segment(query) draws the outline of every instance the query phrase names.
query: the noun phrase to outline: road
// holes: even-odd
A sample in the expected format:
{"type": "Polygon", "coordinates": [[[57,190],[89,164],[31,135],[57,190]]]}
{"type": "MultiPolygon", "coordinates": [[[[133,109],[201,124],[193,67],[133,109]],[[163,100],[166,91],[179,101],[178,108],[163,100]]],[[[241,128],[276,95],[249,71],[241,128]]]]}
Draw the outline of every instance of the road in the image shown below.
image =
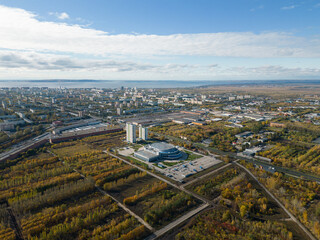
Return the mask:
{"type": "Polygon", "coordinates": [[[203,210],[209,206],[210,205],[206,203],[204,204],[203,204],[197,208],[191,211],[179,218],[167,225],[163,228],[157,231],[145,239],[146,240],[150,240],[155,239],[163,235],[177,226],[195,215],[199,212],[203,210]]]}
{"type": "Polygon", "coordinates": [[[16,154],[17,152],[26,150],[32,146],[33,145],[40,142],[45,139],[49,139],[50,137],[50,133],[47,132],[31,139],[24,141],[13,146],[12,147],[9,151],[4,152],[0,154],[0,161],[2,161],[8,158],[12,155],[16,154]]]}
{"type": "Polygon", "coordinates": [[[268,190],[264,185],[260,183],[258,179],[246,168],[242,165],[237,162],[233,162],[237,165],[243,169],[258,183],[260,187],[264,189],[267,194],[283,209],[292,220],[293,221],[306,233],[311,240],[318,240],[308,231],[310,230],[306,229],[304,225],[300,223],[300,222],[290,211],[286,209],[282,203],[268,190]]]}
{"type": "Polygon", "coordinates": [[[302,179],[309,180],[313,181],[320,182],[320,177],[315,176],[311,174],[298,171],[291,169],[286,168],[278,166],[264,162],[253,159],[244,159],[245,161],[258,165],[260,165],[267,168],[270,167],[275,169],[275,171],[283,173],[288,175],[294,177],[302,179]]]}
{"type": "MultiPolygon", "coordinates": [[[[134,217],[142,224],[151,231],[155,231],[154,230],[147,222],[146,223],[143,219],[133,212],[123,204],[115,198],[107,193],[107,192],[103,190],[97,185],[95,185],[96,189],[104,195],[109,197],[114,200],[117,204],[132,216],[134,217]]],[[[83,179],[87,179],[87,177],[81,173],[81,172],[74,168],[73,167],[73,171],[78,173],[83,179]]],[[[58,156],[56,154],[48,150],[48,152],[54,156],[58,156]]],[[[62,159],[58,158],[63,164],[66,164],[62,159]]]]}
{"type": "Polygon", "coordinates": [[[219,168],[215,169],[215,170],[210,172],[206,174],[196,178],[191,181],[186,183],[180,186],[184,188],[185,187],[197,181],[199,181],[199,180],[208,176],[221,170],[222,169],[223,169],[233,164],[231,163],[227,163],[229,164],[224,165],[219,168]]]}
{"type": "Polygon", "coordinates": [[[163,182],[165,182],[170,185],[182,191],[186,192],[186,193],[191,195],[203,202],[210,204],[212,204],[211,202],[204,198],[186,189],[185,189],[181,186],[179,186],[163,178],[158,175],[151,172],[132,163],[131,162],[120,157],[109,152],[105,151],[104,152],[124,162],[133,167],[137,168],[141,171],[145,172],[150,175],[162,181],[163,182]]]}
{"type": "Polygon", "coordinates": [[[290,169],[272,164],[254,159],[249,159],[237,156],[237,154],[232,152],[224,152],[217,149],[210,147],[206,147],[202,145],[204,144],[198,143],[193,143],[187,140],[182,139],[167,135],[154,132],[151,132],[156,135],[165,137],[172,140],[183,142],[190,144],[192,144],[198,147],[208,151],[214,152],[220,155],[227,155],[233,158],[237,159],[241,159],[258,165],[258,164],[262,166],[271,167],[275,169],[275,171],[279,172],[298,178],[302,178],[306,180],[308,180],[315,181],[320,183],[320,177],[313,175],[312,174],[299,171],[292,169],[290,169]]]}
{"type": "Polygon", "coordinates": [[[174,221],[169,224],[156,232],[146,239],[154,239],[164,234],[172,229],[201,211],[209,206],[215,206],[214,201],[211,201],[190,191],[186,189],[182,186],[179,186],[155,174],[134,164],[109,152],[104,151],[107,153],[113,157],[114,157],[134,167],[139,169],[141,171],[145,172],[154,177],[186,193],[190,195],[191,195],[204,203],[199,207],[187,213],[181,217],[174,221]]]}

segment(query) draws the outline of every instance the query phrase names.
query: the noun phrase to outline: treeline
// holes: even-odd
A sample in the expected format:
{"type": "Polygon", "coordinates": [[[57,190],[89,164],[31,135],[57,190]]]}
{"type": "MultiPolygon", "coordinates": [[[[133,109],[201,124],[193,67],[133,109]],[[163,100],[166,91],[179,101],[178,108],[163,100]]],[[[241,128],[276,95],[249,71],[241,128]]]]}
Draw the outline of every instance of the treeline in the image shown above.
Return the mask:
{"type": "Polygon", "coordinates": [[[142,225],[138,225],[138,224],[137,220],[132,217],[130,217],[118,223],[114,222],[111,223],[111,225],[103,227],[98,227],[93,231],[91,240],[92,239],[99,240],[111,239],[110,240],[114,239],[121,240],[127,240],[140,239],[144,236],[146,235],[146,228],[142,225]],[[129,230],[133,227],[131,226],[137,226],[133,230],[129,230]]]}
{"type": "Polygon", "coordinates": [[[140,172],[141,171],[136,168],[132,168],[131,166],[127,165],[130,168],[123,171],[118,172],[110,174],[101,181],[101,184],[103,184],[107,182],[118,181],[116,180],[123,179],[129,177],[129,176],[140,172]]]}
{"type": "Polygon", "coordinates": [[[110,182],[105,183],[103,186],[104,189],[107,190],[111,190],[124,185],[132,182],[140,178],[142,178],[146,176],[148,174],[145,172],[137,172],[139,173],[132,174],[127,177],[121,178],[117,180],[110,182]]]}
{"type": "Polygon", "coordinates": [[[9,227],[10,225],[10,217],[7,210],[7,204],[1,204],[0,207],[0,224],[5,227],[9,227]]]}
{"type": "Polygon", "coordinates": [[[227,184],[222,185],[220,189],[222,198],[221,203],[228,205],[228,202],[231,201],[231,206],[235,212],[237,212],[242,218],[249,219],[253,218],[257,216],[262,217],[266,215],[271,215],[274,213],[274,209],[271,206],[266,197],[254,188],[253,188],[251,184],[247,179],[245,173],[238,175],[234,178],[227,184]],[[224,201],[225,198],[228,201],[224,201]]]}
{"type": "Polygon", "coordinates": [[[13,198],[18,198],[24,196],[30,195],[30,193],[33,193],[42,192],[53,187],[80,179],[81,177],[78,173],[74,172],[70,173],[66,174],[60,175],[40,181],[31,183],[24,184],[12,187],[7,189],[1,190],[0,200],[3,200],[13,198]]]}
{"type": "Polygon", "coordinates": [[[36,167],[43,167],[41,166],[52,164],[58,162],[58,158],[56,157],[52,157],[50,158],[36,159],[32,159],[21,162],[20,163],[16,165],[11,167],[10,171],[23,171],[32,169],[36,167]]]}
{"type": "Polygon", "coordinates": [[[142,198],[147,197],[145,196],[151,195],[160,191],[167,188],[167,183],[163,182],[160,181],[153,184],[150,188],[145,190],[140,193],[133,195],[135,196],[128,197],[123,200],[123,203],[127,205],[133,205],[142,198]]]}
{"type": "Polygon", "coordinates": [[[36,214],[30,216],[26,218],[22,219],[22,227],[24,232],[26,236],[38,236],[44,229],[48,229],[58,224],[62,223],[66,221],[66,219],[71,219],[78,216],[84,217],[91,213],[96,209],[103,207],[108,210],[112,213],[118,210],[118,205],[112,201],[109,197],[102,197],[93,195],[93,199],[85,203],[68,208],[65,204],[54,207],[50,207],[36,214]]]}
{"type": "Polygon", "coordinates": [[[320,127],[316,125],[312,124],[304,123],[295,122],[295,123],[290,122],[286,124],[286,128],[290,130],[296,131],[304,135],[307,135],[312,136],[313,139],[312,140],[320,136],[320,127]]]}
{"type": "Polygon", "coordinates": [[[32,194],[31,197],[27,196],[28,197],[20,196],[8,199],[8,201],[17,214],[22,215],[29,211],[50,206],[57,202],[82,194],[92,191],[95,187],[93,182],[88,180],[78,180],[80,181],[70,183],[52,188],[48,189],[42,193],[32,194]]]}
{"type": "Polygon", "coordinates": [[[297,168],[302,169],[308,170],[319,175],[320,175],[320,145],[316,145],[305,153],[304,155],[298,157],[298,164],[297,168]]]}
{"type": "Polygon", "coordinates": [[[214,239],[234,239],[249,240],[253,239],[266,240],[293,240],[293,234],[286,227],[283,223],[272,221],[265,221],[265,222],[250,220],[243,221],[243,219],[233,212],[224,208],[215,208],[204,213],[197,217],[195,221],[176,235],[175,240],[183,240],[214,239]]]}
{"type": "Polygon", "coordinates": [[[236,151],[232,144],[236,140],[235,135],[241,132],[242,130],[235,128],[226,127],[224,122],[213,122],[203,126],[189,126],[178,124],[170,123],[160,126],[153,127],[151,130],[158,133],[186,139],[192,142],[200,142],[204,140],[209,138],[212,140],[211,147],[215,147],[222,151],[234,152],[236,151]]]}
{"type": "MultiPolygon", "coordinates": [[[[94,233],[98,227],[103,228],[105,233],[112,239],[141,239],[149,232],[136,221],[127,223],[129,216],[114,202],[109,198],[101,196],[95,189],[95,180],[103,180],[105,177],[107,181],[121,183],[121,179],[126,180],[141,176],[141,172],[100,151],[88,151],[77,155],[72,146],[68,146],[66,151],[70,157],[63,158],[65,165],[55,157],[47,157],[47,153],[42,153],[31,158],[20,158],[11,162],[0,170],[0,197],[3,201],[7,200],[21,223],[24,239],[94,239],[99,238],[94,233]],[[80,179],[81,175],[73,170],[74,166],[90,180],[80,179]]],[[[12,228],[0,225],[0,239],[10,239],[10,233],[13,233],[12,228]]],[[[0,217],[3,223],[8,222],[3,215],[0,208],[0,217]]],[[[64,146],[58,149],[64,151],[64,146]]],[[[38,153],[34,150],[33,154],[38,153]]]]}
{"type": "Polygon", "coordinates": [[[318,144],[310,149],[305,149],[307,148],[297,145],[293,144],[289,145],[283,145],[279,143],[272,148],[266,151],[258,153],[261,156],[266,157],[271,159],[277,164],[282,166],[291,168],[302,169],[306,171],[312,172],[316,174],[320,174],[320,147],[318,144]]]}
{"type": "MultiPolygon", "coordinates": [[[[78,232],[84,230],[87,226],[91,226],[99,223],[109,215],[113,213],[117,210],[117,206],[110,209],[103,206],[102,207],[96,208],[83,217],[79,216],[73,217],[70,222],[66,222],[55,225],[50,228],[48,232],[46,231],[41,232],[39,236],[39,239],[75,239],[75,236],[76,238],[78,232]]],[[[38,237],[30,238],[29,236],[29,239],[38,239],[38,237]]]]}
{"type": "Polygon", "coordinates": [[[0,239],[9,240],[14,240],[16,239],[15,234],[13,229],[6,226],[0,223],[0,239]]]}
{"type": "Polygon", "coordinates": [[[174,216],[175,216],[196,205],[196,200],[189,195],[188,195],[183,192],[180,192],[180,193],[170,198],[162,204],[159,208],[152,210],[149,211],[145,214],[144,219],[145,221],[154,226],[160,226],[165,223],[169,221],[174,216]]]}
{"type": "Polygon", "coordinates": [[[197,184],[193,186],[192,190],[198,194],[209,198],[212,199],[218,196],[221,192],[220,187],[222,184],[227,182],[239,175],[239,170],[235,168],[230,168],[232,169],[227,169],[221,173],[213,177],[214,178],[207,179],[203,181],[198,182],[197,184]]]}
{"type": "Polygon", "coordinates": [[[36,182],[61,175],[69,173],[73,172],[72,171],[68,166],[62,166],[60,167],[51,169],[47,171],[40,170],[34,173],[27,174],[23,176],[20,175],[16,176],[12,176],[8,179],[3,179],[5,180],[0,181],[0,190],[8,189],[9,188],[16,187],[24,184],[28,184],[36,182]]]}
{"type": "Polygon", "coordinates": [[[280,173],[271,174],[264,171],[254,168],[252,164],[247,163],[243,162],[246,167],[250,169],[269,190],[274,193],[277,198],[283,203],[286,208],[290,210],[317,238],[320,238],[320,205],[319,201],[320,197],[320,186],[318,183],[311,181],[306,181],[287,176],[280,173]]]}

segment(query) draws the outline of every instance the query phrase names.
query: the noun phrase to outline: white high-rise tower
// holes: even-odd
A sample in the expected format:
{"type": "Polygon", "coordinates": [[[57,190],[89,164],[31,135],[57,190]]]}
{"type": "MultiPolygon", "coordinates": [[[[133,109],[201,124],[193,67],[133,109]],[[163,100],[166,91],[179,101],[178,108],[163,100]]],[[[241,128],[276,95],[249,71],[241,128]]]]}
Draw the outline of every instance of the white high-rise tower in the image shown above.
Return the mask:
{"type": "Polygon", "coordinates": [[[136,126],[130,123],[127,123],[126,126],[126,138],[127,142],[134,143],[136,142],[136,126]]]}
{"type": "Polygon", "coordinates": [[[140,125],[139,128],[139,138],[143,140],[147,140],[148,138],[148,128],[144,127],[140,125]]]}

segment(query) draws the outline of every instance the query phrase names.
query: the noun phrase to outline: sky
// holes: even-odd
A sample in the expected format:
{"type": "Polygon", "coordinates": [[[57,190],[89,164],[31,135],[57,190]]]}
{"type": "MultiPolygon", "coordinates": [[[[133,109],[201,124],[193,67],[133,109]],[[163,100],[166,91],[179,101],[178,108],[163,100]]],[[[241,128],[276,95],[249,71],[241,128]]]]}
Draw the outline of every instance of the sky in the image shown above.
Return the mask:
{"type": "Polygon", "coordinates": [[[0,80],[47,79],[81,79],[114,80],[246,80],[320,79],[320,0],[291,1],[287,0],[110,0],[54,0],[0,0],[0,80]]]}

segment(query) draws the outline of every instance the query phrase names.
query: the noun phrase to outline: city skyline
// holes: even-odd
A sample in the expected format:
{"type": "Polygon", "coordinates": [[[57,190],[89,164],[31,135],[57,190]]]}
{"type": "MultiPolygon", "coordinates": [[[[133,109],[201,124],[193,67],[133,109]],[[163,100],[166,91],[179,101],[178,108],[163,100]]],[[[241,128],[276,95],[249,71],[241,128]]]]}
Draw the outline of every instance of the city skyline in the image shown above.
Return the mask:
{"type": "Polygon", "coordinates": [[[136,1],[97,1],[83,2],[70,1],[66,3],[62,1],[23,1],[17,0],[11,1],[1,0],[0,5],[0,80],[27,79],[86,79],[109,80],[221,80],[320,79],[320,42],[318,25],[320,6],[319,1],[230,1],[223,3],[219,1],[136,1]]]}

